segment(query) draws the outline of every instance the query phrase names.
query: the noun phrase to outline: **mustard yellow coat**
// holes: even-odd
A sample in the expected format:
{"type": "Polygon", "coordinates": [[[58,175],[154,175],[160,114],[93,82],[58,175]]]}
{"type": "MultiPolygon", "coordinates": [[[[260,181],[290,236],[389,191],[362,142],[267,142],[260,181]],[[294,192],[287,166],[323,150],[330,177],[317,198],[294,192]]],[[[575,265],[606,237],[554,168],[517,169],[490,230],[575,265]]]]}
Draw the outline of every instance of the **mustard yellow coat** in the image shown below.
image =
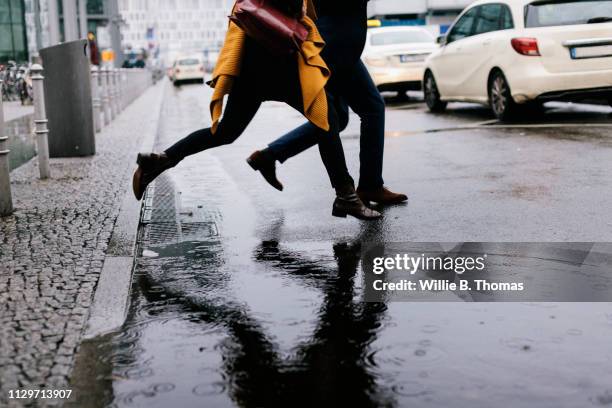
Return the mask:
{"type": "MultiPolygon", "coordinates": [[[[316,14],[311,0],[306,0],[307,12],[302,19],[302,23],[307,27],[309,34],[306,41],[302,43],[300,51],[296,53],[305,117],[315,125],[324,130],[329,130],[327,98],[326,99],[325,87],[330,76],[330,71],[320,54],[324,48],[325,44],[314,22],[316,14]]],[[[211,131],[215,133],[222,115],[224,97],[231,92],[234,79],[240,75],[241,63],[246,36],[245,32],[234,23],[230,21],[224,45],[220,53],[210,84],[214,89],[210,107],[213,123],[211,131]]]]}

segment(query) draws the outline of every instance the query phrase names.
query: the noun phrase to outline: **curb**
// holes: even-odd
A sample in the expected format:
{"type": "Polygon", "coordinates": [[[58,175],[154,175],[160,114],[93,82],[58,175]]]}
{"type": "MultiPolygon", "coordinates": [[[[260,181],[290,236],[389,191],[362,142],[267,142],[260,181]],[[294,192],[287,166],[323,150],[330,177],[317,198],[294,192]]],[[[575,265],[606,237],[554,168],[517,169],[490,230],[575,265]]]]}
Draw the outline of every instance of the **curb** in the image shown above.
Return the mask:
{"type": "MultiPolygon", "coordinates": [[[[94,294],[94,298],[82,342],[114,331],[122,326],[125,321],[129,305],[129,299],[136,252],[136,244],[142,206],[142,202],[138,202],[134,199],[132,191],[129,187],[123,196],[119,214],[112,232],[102,271],[94,294]]],[[[140,151],[152,151],[157,134],[161,111],[166,90],[166,80],[157,85],[163,87],[159,92],[159,100],[157,105],[155,118],[148,129],[144,131],[144,139],[141,144],[140,151]]],[[[130,180],[132,167],[125,179],[130,180]]]]}

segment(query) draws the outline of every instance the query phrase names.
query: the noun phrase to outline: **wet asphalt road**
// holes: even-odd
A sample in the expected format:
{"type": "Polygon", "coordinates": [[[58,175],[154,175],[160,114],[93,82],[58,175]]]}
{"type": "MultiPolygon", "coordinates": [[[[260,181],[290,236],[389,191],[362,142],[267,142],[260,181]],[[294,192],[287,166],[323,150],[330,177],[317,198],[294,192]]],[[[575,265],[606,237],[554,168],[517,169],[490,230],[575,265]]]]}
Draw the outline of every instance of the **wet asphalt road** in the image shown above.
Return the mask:
{"type": "MultiPolygon", "coordinates": [[[[123,330],[83,346],[98,381],[86,384],[90,406],[145,407],[305,406],[560,407],[605,406],[612,404],[612,348],[608,345],[612,329],[612,305],[605,303],[363,303],[363,278],[359,264],[360,248],[380,242],[583,242],[612,242],[612,180],[612,108],[554,104],[543,117],[526,119],[527,125],[499,126],[486,109],[471,105],[453,104],[446,115],[430,115],[419,102],[389,102],[385,167],[386,185],[410,194],[409,204],[384,210],[384,220],[369,224],[330,217],[333,195],[315,148],[279,167],[279,176],[287,188],[282,194],[272,189],[243,161],[254,150],[303,121],[300,116],[278,103],[266,104],[244,136],[233,145],[187,159],[169,173],[155,189],[158,200],[171,203],[167,229],[144,237],[136,270],[129,316],[123,330]]],[[[158,144],[161,149],[194,129],[207,125],[208,91],[197,85],[169,89],[158,144]]],[[[354,116],[343,140],[352,175],[358,174],[358,119],[354,116]]]]}

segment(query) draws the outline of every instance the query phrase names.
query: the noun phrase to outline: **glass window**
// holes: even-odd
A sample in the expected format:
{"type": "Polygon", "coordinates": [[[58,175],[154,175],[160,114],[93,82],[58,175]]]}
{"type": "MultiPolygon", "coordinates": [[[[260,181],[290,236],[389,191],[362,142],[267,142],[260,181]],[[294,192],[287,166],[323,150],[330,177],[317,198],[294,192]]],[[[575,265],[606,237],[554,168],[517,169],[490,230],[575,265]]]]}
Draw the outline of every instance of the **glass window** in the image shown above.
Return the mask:
{"type": "Polygon", "coordinates": [[[596,0],[586,1],[575,0],[571,1],[544,1],[532,3],[526,7],[526,27],[530,28],[535,27],[558,26],[570,25],[603,23],[612,21],[612,0],[596,0]]]}
{"type": "Polygon", "coordinates": [[[87,13],[90,14],[96,14],[101,15],[99,14],[104,14],[104,1],[102,0],[87,0],[87,13]]]}
{"type": "Polygon", "coordinates": [[[192,58],[188,58],[190,59],[183,59],[179,61],[178,60],[178,65],[185,66],[191,66],[200,64],[200,62],[198,59],[192,58]]]}
{"type": "Polygon", "coordinates": [[[0,24],[0,53],[3,53],[12,51],[12,39],[11,26],[7,24],[0,24]]]}
{"type": "Polygon", "coordinates": [[[511,10],[506,6],[504,5],[501,7],[503,8],[502,21],[502,30],[513,29],[514,27],[514,23],[511,10]]]}
{"type": "Polygon", "coordinates": [[[8,1],[12,4],[10,6],[12,15],[11,17],[12,21],[19,21],[22,19],[24,10],[22,4],[22,0],[10,0],[8,1]]]}
{"type": "Polygon", "coordinates": [[[9,60],[14,60],[18,62],[24,62],[28,59],[24,17],[24,4],[23,0],[4,0],[0,2],[0,62],[5,62],[9,60]]]}
{"type": "Polygon", "coordinates": [[[481,34],[500,30],[502,7],[500,4],[490,4],[479,7],[480,11],[477,20],[476,25],[475,34],[481,34]]]}
{"type": "Polygon", "coordinates": [[[10,4],[4,2],[0,2],[0,24],[6,24],[10,23],[11,19],[10,4]]]}
{"type": "Polygon", "coordinates": [[[24,26],[20,24],[13,24],[12,26],[13,32],[12,34],[14,42],[13,41],[14,47],[15,49],[20,51],[25,49],[26,47],[25,39],[23,34],[24,32],[24,26]]]}
{"type": "Polygon", "coordinates": [[[391,31],[375,33],[371,37],[371,44],[374,46],[392,45],[410,43],[427,43],[434,42],[434,38],[427,32],[419,30],[398,30],[396,31],[391,31]]]}
{"type": "Polygon", "coordinates": [[[472,8],[463,15],[457,22],[452,29],[448,36],[448,43],[450,43],[473,35],[474,24],[478,12],[478,8],[472,8]]]}

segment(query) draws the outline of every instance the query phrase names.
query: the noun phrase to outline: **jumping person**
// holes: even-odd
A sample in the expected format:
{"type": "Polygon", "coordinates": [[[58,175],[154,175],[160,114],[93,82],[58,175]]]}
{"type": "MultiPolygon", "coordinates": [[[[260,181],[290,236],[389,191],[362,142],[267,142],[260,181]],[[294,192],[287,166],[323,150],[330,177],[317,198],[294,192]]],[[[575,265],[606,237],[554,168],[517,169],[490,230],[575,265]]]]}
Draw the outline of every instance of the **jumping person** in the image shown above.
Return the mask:
{"type": "Polygon", "coordinates": [[[300,7],[301,22],[308,28],[309,34],[300,51],[291,56],[283,57],[277,56],[251,38],[233,22],[229,24],[227,36],[211,81],[214,91],[211,103],[212,127],[199,130],[189,135],[161,153],[139,154],[137,160],[138,167],[133,176],[133,189],[137,200],[142,199],[147,186],[164,171],[175,166],[186,157],[208,149],[232,143],[243,133],[263,102],[272,100],[285,102],[300,112],[313,124],[320,147],[322,158],[336,192],[332,215],[342,217],[350,215],[363,220],[379,219],[381,214],[365,206],[356,193],[353,180],[348,172],[339,133],[338,116],[333,98],[325,89],[330,73],[320,54],[324,44],[314,23],[315,14],[311,0],[306,0],[308,12],[303,15],[300,7]],[[228,95],[227,104],[223,113],[223,98],[228,95]]]}
{"type": "MultiPolygon", "coordinates": [[[[361,117],[360,157],[360,178],[357,192],[363,202],[367,204],[372,201],[384,205],[397,204],[408,200],[407,195],[395,193],[386,188],[382,177],[383,167],[385,120],[385,104],[369,73],[360,58],[365,45],[367,30],[367,0],[314,0],[318,17],[316,24],[326,44],[322,54],[332,73],[327,89],[332,94],[339,119],[339,131],[344,130],[348,123],[348,106],[361,117]]],[[[306,123],[273,142],[265,149],[255,152],[248,160],[252,167],[260,172],[271,185],[278,189],[283,189],[276,176],[275,161],[283,162],[320,142],[319,129],[311,123],[306,123]]],[[[330,179],[334,176],[330,173],[330,179]]]]}

